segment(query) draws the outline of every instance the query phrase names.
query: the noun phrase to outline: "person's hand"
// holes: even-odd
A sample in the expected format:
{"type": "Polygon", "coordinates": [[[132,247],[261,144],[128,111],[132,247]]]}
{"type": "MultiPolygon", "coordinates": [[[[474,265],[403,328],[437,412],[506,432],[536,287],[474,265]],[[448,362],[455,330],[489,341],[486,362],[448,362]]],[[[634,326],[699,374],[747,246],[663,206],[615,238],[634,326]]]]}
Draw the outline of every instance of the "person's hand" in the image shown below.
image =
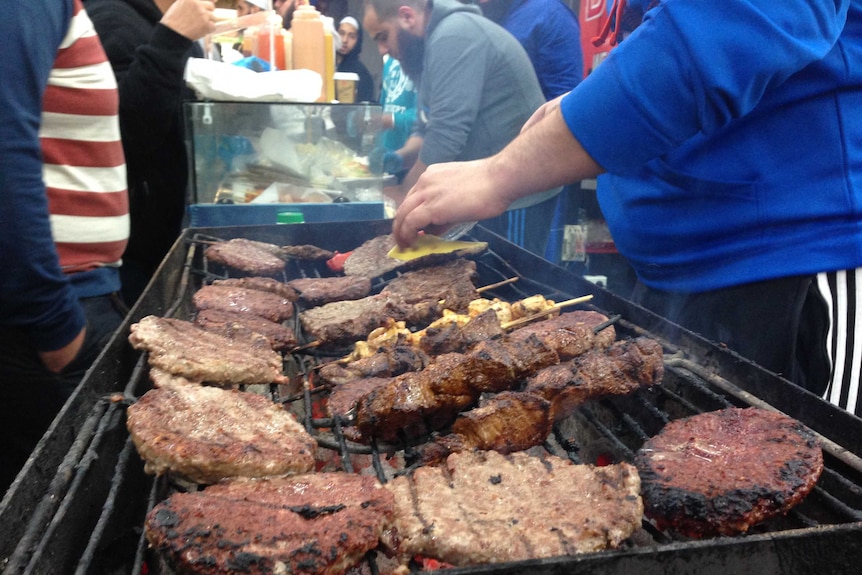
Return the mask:
{"type": "Polygon", "coordinates": [[[372,173],[377,174],[387,173],[390,174],[396,174],[404,170],[404,164],[403,159],[398,153],[389,150],[383,147],[375,147],[369,154],[369,168],[372,173]]]}
{"type": "Polygon", "coordinates": [[[398,245],[403,248],[412,245],[420,230],[438,235],[456,223],[482,220],[502,214],[510,203],[496,188],[493,163],[490,158],[476,161],[436,164],[428,167],[401,203],[393,221],[393,235],[398,245]]]}
{"type": "Polygon", "coordinates": [[[211,0],[176,0],[164,14],[160,21],[164,25],[185,37],[191,40],[196,41],[211,33],[215,30],[215,3],[211,0]]]}
{"type": "Polygon", "coordinates": [[[347,135],[353,139],[369,132],[376,133],[380,131],[391,129],[394,124],[393,115],[388,112],[357,110],[352,110],[347,115],[346,125],[347,135]]]}
{"type": "Polygon", "coordinates": [[[72,341],[65,346],[57,350],[44,352],[39,352],[40,359],[48,370],[54,373],[60,373],[78,354],[84,341],[86,333],[85,327],[72,341]]]}
{"type": "Polygon", "coordinates": [[[520,130],[521,134],[537,123],[552,112],[560,107],[561,99],[568,94],[563,94],[552,100],[547,102],[535,111],[520,130]]]}

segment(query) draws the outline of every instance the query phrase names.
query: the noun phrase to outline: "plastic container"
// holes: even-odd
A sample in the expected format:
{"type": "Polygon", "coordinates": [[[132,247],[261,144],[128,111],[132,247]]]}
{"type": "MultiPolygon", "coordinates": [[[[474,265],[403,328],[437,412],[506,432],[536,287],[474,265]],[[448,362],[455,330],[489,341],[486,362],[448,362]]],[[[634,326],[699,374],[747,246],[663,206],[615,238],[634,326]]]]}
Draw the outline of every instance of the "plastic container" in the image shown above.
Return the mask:
{"type": "Polygon", "coordinates": [[[272,64],[273,56],[275,60],[274,64],[276,69],[281,70],[285,70],[290,68],[287,62],[284,32],[280,21],[278,25],[262,26],[258,29],[256,41],[256,45],[255,56],[272,64]]]}
{"type": "Polygon", "coordinates": [[[326,101],[327,81],[326,37],[323,18],[315,7],[308,5],[298,6],[294,13],[291,28],[293,38],[292,43],[293,69],[306,69],[319,73],[323,81],[320,96],[316,101],[321,102],[326,101]]]}

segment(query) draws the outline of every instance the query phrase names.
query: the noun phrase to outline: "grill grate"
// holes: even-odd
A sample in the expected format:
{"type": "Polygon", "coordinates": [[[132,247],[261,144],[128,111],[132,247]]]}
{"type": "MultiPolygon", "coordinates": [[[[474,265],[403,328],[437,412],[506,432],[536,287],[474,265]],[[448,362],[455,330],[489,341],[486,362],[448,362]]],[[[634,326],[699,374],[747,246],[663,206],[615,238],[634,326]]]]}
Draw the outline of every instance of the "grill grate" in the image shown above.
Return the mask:
{"type": "MultiPolygon", "coordinates": [[[[518,281],[500,286],[484,296],[512,301],[540,293],[559,302],[595,290],[597,297],[587,308],[617,317],[618,337],[645,335],[661,341],[666,353],[664,384],[626,396],[590,402],[564,421],[557,423],[542,448],[577,463],[593,463],[598,460],[631,461],[640,445],[673,419],[734,405],[778,408],[814,428],[824,445],[825,470],[812,494],[788,515],[757,526],[749,536],[692,542],[658,531],[649,522],[627,548],[582,556],[449,570],[450,573],[517,573],[529,570],[538,573],[669,573],[688,570],[668,563],[669,559],[703,565],[702,573],[746,572],[807,573],[815,569],[849,573],[862,558],[862,458],[862,423],[722,349],[697,338],[503,241],[477,228],[473,231],[494,248],[476,260],[481,284],[486,285],[517,277],[518,281]]],[[[32,466],[26,480],[38,473],[48,473],[47,486],[23,518],[14,521],[23,528],[4,536],[5,573],[117,573],[168,572],[148,551],[142,531],[144,514],[177,488],[168,479],[147,476],[124,427],[124,408],[148,389],[146,358],[128,349],[126,325],[87,378],[109,380],[64,428],[55,422],[54,434],[70,435],[71,441],[47,472],[32,466]]],[[[208,268],[199,249],[216,235],[186,232],[133,312],[134,321],[150,313],[187,319],[192,315],[190,296],[198,285],[224,273],[222,269],[208,268]]],[[[382,482],[405,470],[402,462],[410,459],[410,449],[348,443],[341,431],[348,422],[315,417],[312,406],[320,391],[309,386],[297,387],[296,393],[280,398],[274,386],[271,397],[296,409],[308,429],[333,454],[334,462],[347,472],[357,472],[357,460],[370,467],[382,482]]],[[[298,381],[320,363],[340,355],[340,351],[311,350],[286,360],[284,370],[298,381]]],[[[323,246],[336,228],[317,223],[320,240],[302,225],[269,227],[251,238],[269,242],[290,227],[305,242],[323,246]]],[[[286,271],[289,277],[321,277],[328,272],[317,264],[305,265],[297,261],[286,271]]],[[[349,242],[354,246],[378,232],[363,222],[360,237],[349,242]]],[[[0,511],[0,525],[13,508],[8,497],[0,511]]],[[[239,228],[222,237],[248,237],[249,228],[239,228]]],[[[379,572],[373,552],[366,562],[371,573],[379,572]]],[[[388,281],[383,277],[372,286],[376,292],[388,281]]]]}

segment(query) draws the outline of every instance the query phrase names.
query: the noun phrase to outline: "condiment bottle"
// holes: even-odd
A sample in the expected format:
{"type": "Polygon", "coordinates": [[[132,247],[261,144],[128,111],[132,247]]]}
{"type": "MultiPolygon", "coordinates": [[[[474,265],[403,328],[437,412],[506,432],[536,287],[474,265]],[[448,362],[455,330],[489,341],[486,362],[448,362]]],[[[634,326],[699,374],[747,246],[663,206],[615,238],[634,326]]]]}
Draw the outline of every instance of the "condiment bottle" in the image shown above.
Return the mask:
{"type": "Polygon", "coordinates": [[[326,24],[324,32],[325,36],[325,40],[324,44],[325,48],[325,74],[323,78],[324,82],[325,96],[324,102],[331,102],[336,99],[335,92],[334,78],[335,68],[335,52],[334,41],[332,31],[334,28],[333,19],[326,16],[326,24]]]}
{"type": "Polygon", "coordinates": [[[257,44],[255,56],[272,64],[273,57],[275,60],[275,69],[282,70],[288,69],[286,59],[285,46],[281,22],[264,26],[259,26],[257,34],[257,44]]]}
{"type": "Polygon", "coordinates": [[[292,37],[293,69],[307,69],[319,73],[323,81],[320,96],[316,101],[321,102],[326,100],[327,83],[326,44],[323,19],[317,9],[309,5],[304,5],[296,8],[291,25],[292,37]]]}

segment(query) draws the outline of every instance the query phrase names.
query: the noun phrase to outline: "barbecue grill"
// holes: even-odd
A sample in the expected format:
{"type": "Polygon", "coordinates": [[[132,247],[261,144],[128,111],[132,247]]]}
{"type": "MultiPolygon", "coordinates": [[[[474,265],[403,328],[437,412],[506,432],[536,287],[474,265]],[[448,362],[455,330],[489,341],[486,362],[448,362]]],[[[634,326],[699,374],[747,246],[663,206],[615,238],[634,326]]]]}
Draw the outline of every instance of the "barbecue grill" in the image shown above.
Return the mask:
{"type": "MultiPolygon", "coordinates": [[[[646,521],[637,537],[620,549],[582,555],[454,569],[450,573],[538,574],[579,573],[603,574],[696,573],[852,573],[862,561],[862,420],[842,410],[733,353],[529,253],[478,226],[467,239],[489,242],[489,251],[476,259],[481,286],[519,277],[486,295],[511,301],[539,293],[556,302],[591,293],[595,297],[585,306],[615,318],[618,338],[645,334],[663,343],[666,371],[663,384],[628,396],[590,402],[555,427],[544,448],[577,462],[594,463],[598,457],[630,462],[639,446],[672,419],[731,406],[755,406],[779,410],[811,427],[823,443],[825,469],[813,493],[785,517],[770,520],[742,536],[693,541],[658,532],[646,521]]],[[[0,563],[7,573],[154,573],[166,568],[147,549],[142,533],[144,514],[172,489],[167,480],[147,476],[125,428],[125,407],[149,388],[145,358],[126,342],[130,325],[148,314],[191,318],[191,295],[214,270],[206,268],[201,239],[242,237],[278,244],[311,244],[343,253],[390,229],[391,221],[377,221],[187,229],[175,243],[143,295],[54,422],[0,504],[0,563]]],[[[311,393],[298,393],[306,425],[339,455],[346,470],[353,470],[349,450],[339,434],[339,422],[316,422],[306,404],[311,393]],[[334,425],[334,433],[319,430],[334,425]]],[[[325,275],[328,271],[317,263],[290,263],[286,272],[292,277],[325,275]]],[[[285,364],[297,374],[321,359],[308,354],[285,364]]],[[[369,449],[375,469],[385,457],[369,449]]],[[[373,556],[366,567],[376,573],[373,556]]]]}

